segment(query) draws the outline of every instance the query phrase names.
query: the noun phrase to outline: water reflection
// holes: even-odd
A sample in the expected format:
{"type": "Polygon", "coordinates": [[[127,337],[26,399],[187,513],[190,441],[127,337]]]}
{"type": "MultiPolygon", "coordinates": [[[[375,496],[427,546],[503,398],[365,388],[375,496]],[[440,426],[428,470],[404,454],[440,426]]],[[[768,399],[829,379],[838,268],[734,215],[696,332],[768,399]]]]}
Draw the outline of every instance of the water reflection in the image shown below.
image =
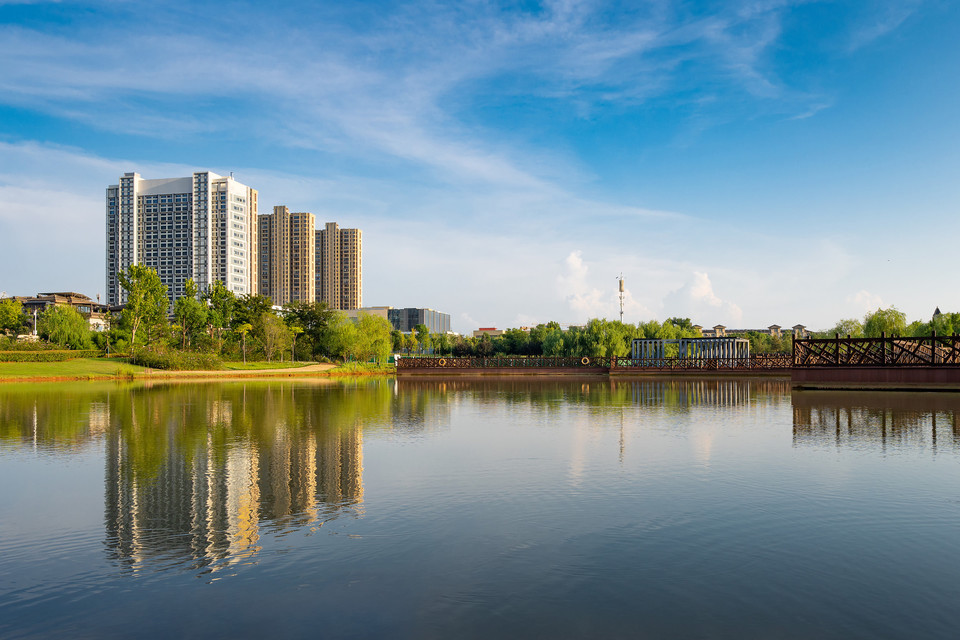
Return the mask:
{"type": "MultiPolygon", "coordinates": [[[[321,385],[244,383],[216,385],[104,386],[72,389],[70,394],[58,387],[7,388],[0,398],[0,441],[52,452],[81,449],[101,440],[105,448],[105,512],[106,546],[111,558],[128,570],[179,566],[216,568],[256,556],[262,531],[281,532],[292,528],[315,527],[340,516],[359,517],[363,512],[363,428],[387,425],[395,409],[392,385],[384,381],[364,384],[359,390],[348,385],[321,385]]],[[[399,412],[417,414],[418,408],[407,403],[399,412]]],[[[407,425],[425,422],[421,419],[404,421],[407,425]]]]}
{"type": "Polygon", "coordinates": [[[614,406],[638,406],[680,408],[701,406],[728,407],[748,405],[753,402],[782,401],[789,397],[790,381],[784,378],[759,378],[647,376],[642,378],[609,379],[587,378],[540,378],[510,377],[468,378],[443,381],[426,378],[402,378],[397,380],[397,388],[402,395],[420,395],[444,397],[451,395],[466,395],[477,401],[501,402],[504,398],[511,402],[547,407],[558,406],[562,402],[585,403],[595,407],[614,406]]]}
{"type": "MultiPolygon", "coordinates": [[[[364,439],[374,433],[409,438],[451,428],[453,410],[468,403],[481,414],[490,406],[552,420],[573,407],[589,407],[591,411],[563,417],[576,426],[576,442],[586,447],[585,434],[600,424],[620,427],[620,464],[631,429],[646,429],[648,410],[661,417],[707,409],[742,409],[793,403],[793,444],[960,447],[960,394],[789,392],[789,381],[775,378],[680,378],[663,376],[628,379],[509,378],[443,381],[430,379],[373,380],[352,383],[262,382],[167,384],[10,385],[0,389],[0,445],[56,455],[102,446],[105,463],[104,492],[105,547],[111,560],[125,572],[171,568],[211,571],[257,559],[264,535],[315,529],[337,518],[364,516],[364,439]]],[[[690,436],[708,459],[714,432],[702,430],[690,436]]]]}
{"type": "Polygon", "coordinates": [[[935,451],[942,446],[960,447],[960,424],[957,419],[960,412],[960,394],[948,393],[801,391],[792,392],[793,420],[793,437],[795,445],[807,445],[903,447],[928,447],[935,451]]]}

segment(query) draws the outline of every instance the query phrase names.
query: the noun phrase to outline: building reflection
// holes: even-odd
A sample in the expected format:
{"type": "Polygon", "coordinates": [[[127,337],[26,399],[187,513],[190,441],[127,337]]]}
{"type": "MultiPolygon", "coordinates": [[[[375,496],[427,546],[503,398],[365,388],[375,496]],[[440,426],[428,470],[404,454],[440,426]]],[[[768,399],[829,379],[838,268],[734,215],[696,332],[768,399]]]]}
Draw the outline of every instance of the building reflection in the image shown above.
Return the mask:
{"type": "Polygon", "coordinates": [[[105,519],[108,551],[115,560],[130,570],[188,565],[193,569],[215,570],[253,558],[260,551],[259,540],[264,533],[280,533],[301,527],[319,527],[336,517],[357,517],[363,514],[363,429],[367,417],[389,410],[389,394],[383,393],[343,395],[333,390],[299,389],[289,385],[254,388],[197,385],[183,389],[140,390],[110,403],[106,436],[105,519]]]}
{"type": "Polygon", "coordinates": [[[792,394],[793,416],[793,440],[795,445],[806,445],[904,447],[929,447],[934,451],[943,446],[960,447],[960,394],[947,393],[892,392],[795,391],[792,394]]]}
{"type": "Polygon", "coordinates": [[[762,398],[783,397],[790,389],[789,380],[777,378],[768,379],[736,378],[728,377],[716,378],[665,377],[616,381],[618,386],[627,386],[630,391],[630,399],[633,404],[682,408],[699,406],[728,407],[746,406],[762,398]]]}

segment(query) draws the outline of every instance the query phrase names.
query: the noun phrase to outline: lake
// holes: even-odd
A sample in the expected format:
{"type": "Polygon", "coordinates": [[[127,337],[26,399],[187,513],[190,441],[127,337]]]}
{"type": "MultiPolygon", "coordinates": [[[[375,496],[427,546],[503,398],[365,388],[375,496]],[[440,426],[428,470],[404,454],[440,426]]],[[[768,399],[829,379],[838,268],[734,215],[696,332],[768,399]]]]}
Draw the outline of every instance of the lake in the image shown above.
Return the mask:
{"type": "Polygon", "coordinates": [[[955,638],[960,619],[960,393],[793,392],[785,379],[580,379],[261,381],[213,383],[95,383],[0,385],[0,638],[238,637],[463,638],[955,638]]]}

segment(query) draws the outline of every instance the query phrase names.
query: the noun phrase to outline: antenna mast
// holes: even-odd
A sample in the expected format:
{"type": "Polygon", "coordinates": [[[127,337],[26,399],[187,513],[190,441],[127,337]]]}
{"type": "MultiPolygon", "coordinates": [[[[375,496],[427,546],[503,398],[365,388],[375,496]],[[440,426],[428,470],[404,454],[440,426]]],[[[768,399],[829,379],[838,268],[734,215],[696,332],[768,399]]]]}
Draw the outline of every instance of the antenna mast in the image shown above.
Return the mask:
{"type": "Polygon", "coordinates": [[[620,313],[620,322],[623,323],[623,315],[624,293],[624,281],[622,272],[618,278],[619,284],[619,291],[620,313]]]}

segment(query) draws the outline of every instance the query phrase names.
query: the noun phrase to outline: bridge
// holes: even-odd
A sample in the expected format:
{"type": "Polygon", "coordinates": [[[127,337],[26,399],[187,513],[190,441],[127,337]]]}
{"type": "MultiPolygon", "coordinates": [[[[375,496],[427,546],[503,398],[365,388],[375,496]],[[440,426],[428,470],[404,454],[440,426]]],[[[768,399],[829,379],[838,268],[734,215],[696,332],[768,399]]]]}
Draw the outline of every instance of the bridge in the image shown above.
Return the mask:
{"type": "Polygon", "coordinates": [[[882,335],[878,338],[841,338],[796,340],[793,344],[791,378],[794,386],[801,388],[844,389],[931,389],[960,390],[960,335],[940,336],[935,334],[925,337],[903,337],[882,335]]]}

